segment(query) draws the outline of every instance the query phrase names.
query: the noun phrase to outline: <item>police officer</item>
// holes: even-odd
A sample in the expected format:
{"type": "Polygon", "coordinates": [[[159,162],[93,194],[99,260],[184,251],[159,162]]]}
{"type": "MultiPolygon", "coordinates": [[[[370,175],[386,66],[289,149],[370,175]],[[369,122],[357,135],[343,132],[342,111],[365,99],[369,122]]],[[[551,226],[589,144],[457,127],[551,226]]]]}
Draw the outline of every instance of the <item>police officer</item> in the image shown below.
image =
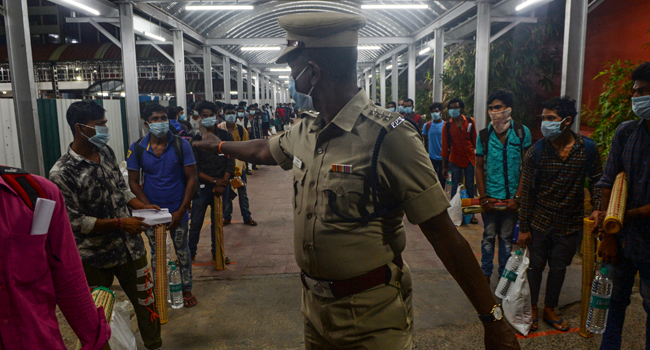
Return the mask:
{"type": "Polygon", "coordinates": [[[303,285],[302,311],[305,319],[305,343],[307,349],[410,349],[412,345],[411,275],[408,266],[401,258],[406,236],[402,218],[405,213],[411,223],[418,224],[440,258],[473,304],[485,326],[485,346],[490,349],[519,349],[518,343],[494,299],[474,255],[465,239],[458,232],[447,214],[448,201],[429,160],[416,127],[400,115],[374,105],[356,83],[358,32],[367,23],[363,16],[321,12],[283,16],[277,22],[287,33],[287,47],[276,61],[291,66],[290,93],[301,110],[312,111],[303,113],[300,122],[279,137],[247,142],[223,142],[211,133],[194,145],[205,150],[227,154],[254,164],[277,165],[293,172],[294,250],[303,285]]]}

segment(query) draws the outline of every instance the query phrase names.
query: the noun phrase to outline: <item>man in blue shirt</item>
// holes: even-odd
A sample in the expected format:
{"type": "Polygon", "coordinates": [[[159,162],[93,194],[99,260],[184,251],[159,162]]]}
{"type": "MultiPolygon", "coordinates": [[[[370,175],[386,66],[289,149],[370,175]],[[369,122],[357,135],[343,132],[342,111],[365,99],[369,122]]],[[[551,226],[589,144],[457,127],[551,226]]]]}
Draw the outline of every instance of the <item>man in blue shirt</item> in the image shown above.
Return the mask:
{"type": "MultiPolygon", "coordinates": [[[[618,128],[613,138],[603,176],[596,186],[603,188],[601,207],[594,211],[591,218],[599,220],[599,227],[602,223],[610,200],[611,192],[616,176],[621,172],[626,172],[628,185],[627,192],[626,210],[621,231],[616,234],[603,233],[603,239],[598,252],[609,269],[609,277],[614,281],[606,329],[602,339],[600,350],[621,349],[622,331],[627,306],[632,302],[630,298],[637,273],[640,277],[640,292],[646,312],[650,314],[650,163],[648,156],[650,152],[650,62],[645,62],[634,70],[631,76],[634,82],[632,104],[633,111],[640,119],[622,123],[618,128]]],[[[650,344],[650,317],[646,322],[646,349],[650,344]]]]}
{"type": "Polygon", "coordinates": [[[511,120],[512,109],[514,101],[514,95],[511,91],[501,90],[496,90],[488,97],[488,113],[492,121],[486,129],[480,131],[476,143],[476,179],[478,189],[481,195],[480,202],[484,212],[482,216],[484,223],[484,230],[482,242],[482,270],[489,283],[493,268],[496,235],[499,236],[499,275],[502,274],[512,249],[512,237],[518,218],[518,199],[521,194],[521,165],[524,154],[531,144],[531,135],[528,128],[511,120]],[[508,203],[506,211],[496,211],[493,205],[497,202],[504,202],[508,203]]]}
{"type": "MultiPolygon", "coordinates": [[[[196,298],[192,293],[192,271],[190,251],[188,243],[188,224],[189,218],[188,211],[191,201],[194,196],[197,179],[195,160],[191,146],[187,141],[173,135],[169,129],[170,125],[165,107],[158,105],[149,105],[142,114],[142,118],[150,131],[146,136],[131,145],[127,157],[127,167],[129,174],[129,186],[138,199],[146,204],[155,204],[162,208],[167,208],[172,215],[172,220],[169,226],[170,233],[179,262],[183,288],[184,307],[191,307],[197,304],[196,298]],[[144,176],[142,188],[140,184],[140,174],[141,170],[144,176]]],[[[155,261],[155,236],[153,228],[146,231],[151,247],[151,261],[155,261]]]]}
{"type": "Polygon", "coordinates": [[[441,117],[441,112],[444,106],[439,102],[434,102],[429,108],[431,113],[432,121],[430,121],[424,125],[422,132],[425,142],[428,146],[428,152],[434,169],[439,178],[440,184],[444,186],[447,174],[443,174],[443,170],[441,153],[442,131],[444,123],[441,117]]]}

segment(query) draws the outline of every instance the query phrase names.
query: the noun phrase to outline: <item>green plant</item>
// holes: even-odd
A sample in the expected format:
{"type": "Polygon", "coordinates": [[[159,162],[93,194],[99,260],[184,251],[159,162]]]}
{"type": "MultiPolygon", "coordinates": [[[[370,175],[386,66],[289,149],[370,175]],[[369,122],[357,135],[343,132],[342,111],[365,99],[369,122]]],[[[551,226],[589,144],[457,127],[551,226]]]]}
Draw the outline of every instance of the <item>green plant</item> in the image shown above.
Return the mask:
{"type": "Polygon", "coordinates": [[[584,105],[580,116],[586,121],[589,126],[595,127],[594,133],[590,136],[596,143],[601,153],[601,158],[605,161],[607,157],[613,136],[616,129],[622,122],[636,118],[632,111],[631,102],[633,82],[630,78],[632,72],[639,63],[633,63],[628,60],[624,61],[618,60],[606,63],[603,70],[592,79],[602,79],[604,83],[604,91],[600,94],[597,105],[592,109],[588,109],[584,105]]]}

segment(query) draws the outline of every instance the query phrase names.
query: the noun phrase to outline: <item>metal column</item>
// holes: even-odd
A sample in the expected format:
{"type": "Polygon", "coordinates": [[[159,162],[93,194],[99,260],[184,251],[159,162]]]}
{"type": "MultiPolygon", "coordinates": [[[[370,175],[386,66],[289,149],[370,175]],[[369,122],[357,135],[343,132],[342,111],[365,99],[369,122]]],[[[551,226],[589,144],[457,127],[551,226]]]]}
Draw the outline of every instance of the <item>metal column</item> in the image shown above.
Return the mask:
{"type": "Polygon", "coordinates": [[[367,70],[364,74],[364,78],[365,90],[367,97],[370,98],[370,72],[368,71],[367,70]]]}
{"type": "Polygon", "coordinates": [[[12,74],[11,82],[18,140],[20,153],[20,165],[16,164],[28,172],[45,177],[37,103],[37,92],[34,73],[27,5],[27,1],[4,1],[6,37],[10,70],[12,74]]]}
{"type": "Polygon", "coordinates": [[[416,68],[415,64],[416,60],[415,44],[408,45],[408,81],[407,79],[408,87],[408,98],[413,99],[415,102],[416,96],[416,83],[415,79],[416,75],[416,68]]]}
{"type": "Polygon", "coordinates": [[[443,72],[444,54],[444,28],[439,28],[435,30],[434,64],[433,71],[433,102],[442,102],[443,94],[443,85],[441,76],[443,72]]]}
{"type": "Polygon", "coordinates": [[[476,55],[475,62],[475,92],[474,115],[477,130],[481,130],[486,127],[487,123],[486,119],[487,111],[488,84],[489,72],[490,46],[490,34],[491,22],[490,18],[491,4],[483,0],[478,2],[477,13],[476,55]]]}
{"type": "Polygon", "coordinates": [[[249,107],[252,103],[252,98],[253,94],[252,87],[252,79],[253,73],[251,68],[249,67],[248,66],[247,79],[247,103],[249,107]]]}
{"type": "Polygon", "coordinates": [[[398,85],[399,83],[399,69],[398,58],[397,54],[394,54],[392,58],[392,69],[391,78],[392,76],[391,84],[391,88],[392,92],[391,97],[393,102],[394,101],[397,105],[399,98],[400,100],[399,93],[398,85]]]}
{"type": "Polygon", "coordinates": [[[230,62],[230,58],[227,56],[223,56],[223,68],[224,90],[224,103],[231,103],[231,86],[230,75],[231,71],[230,62]]]}
{"type": "Polygon", "coordinates": [[[173,36],[174,69],[176,100],[177,105],[187,109],[186,92],[185,75],[184,52],[183,32],[180,30],[172,30],[173,36]]]}
{"type": "Polygon", "coordinates": [[[370,97],[371,101],[376,102],[377,100],[376,94],[377,84],[376,67],[373,65],[370,71],[371,77],[371,86],[370,97]]]}
{"type": "Polygon", "coordinates": [[[256,70],[255,75],[255,103],[259,105],[260,103],[260,84],[261,84],[260,80],[260,76],[258,72],[256,70]]]}
{"type": "Polygon", "coordinates": [[[271,88],[273,93],[272,95],[272,99],[273,107],[276,108],[277,108],[277,86],[275,83],[271,83],[271,88]]]}
{"type": "Polygon", "coordinates": [[[380,62],[379,74],[380,76],[380,103],[382,107],[386,107],[386,80],[385,82],[386,76],[386,63],[384,62],[380,62]]]}
{"type": "Polygon", "coordinates": [[[134,31],[133,10],[132,3],[119,3],[120,33],[120,37],[122,45],[122,54],[123,76],[125,99],[125,106],[127,122],[128,136],[128,143],[130,144],[138,140],[140,136],[140,114],[138,84],[138,76],[136,60],[135,40],[134,31]]]}
{"type": "Polygon", "coordinates": [[[588,0],[566,0],[565,24],[562,68],[561,95],[566,95],[576,100],[576,108],[578,113],[572,126],[573,132],[578,132],[580,128],[580,117],[583,79],[587,22],[588,4],[588,0]]]}
{"type": "Polygon", "coordinates": [[[204,78],[204,82],[205,100],[213,102],[214,100],[213,84],[212,73],[212,57],[211,50],[210,46],[203,46],[203,62],[204,78]]]}
{"type": "Polygon", "coordinates": [[[237,63],[237,98],[238,102],[244,101],[243,100],[243,90],[244,92],[243,85],[243,68],[241,62],[237,63]]]}

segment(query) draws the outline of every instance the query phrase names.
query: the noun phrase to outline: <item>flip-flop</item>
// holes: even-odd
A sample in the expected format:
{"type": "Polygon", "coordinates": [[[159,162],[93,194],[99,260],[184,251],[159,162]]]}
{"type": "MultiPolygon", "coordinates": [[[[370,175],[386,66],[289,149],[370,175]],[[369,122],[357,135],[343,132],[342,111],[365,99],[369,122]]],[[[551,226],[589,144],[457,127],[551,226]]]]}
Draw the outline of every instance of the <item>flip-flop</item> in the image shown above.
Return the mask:
{"type": "Polygon", "coordinates": [[[550,326],[557,330],[562,331],[564,332],[569,330],[569,329],[568,325],[567,327],[560,328],[555,327],[554,324],[558,324],[561,327],[562,327],[562,325],[563,319],[561,318],[558,320],[550,320],[544,319],[543,321],[549,325],[550,326]]]}
{"type": "Polygon", "coordinates": [[[538,323],[538,318],[537,318],[533,320],[531,325],[530,332],[534,332],[538,330],[538,327],[533,326],[534,323],[538,323]]]}
{"type": "Polygon", "coordinates": [[[184,297],[183,299],[185,308],[190,308],[196,306],[198,302],[197,301],[195,296],[193,295],[192,297],[188,298],[184,297]],[[193,303],[193,304],[190,303],[194,302],[193,303]]]}
{"type": "Polygon", "coordinates": [[[473,217],[470,222],[470,224],[478,224],[478,219],[477,219],[474,217],[473,217]]]}

